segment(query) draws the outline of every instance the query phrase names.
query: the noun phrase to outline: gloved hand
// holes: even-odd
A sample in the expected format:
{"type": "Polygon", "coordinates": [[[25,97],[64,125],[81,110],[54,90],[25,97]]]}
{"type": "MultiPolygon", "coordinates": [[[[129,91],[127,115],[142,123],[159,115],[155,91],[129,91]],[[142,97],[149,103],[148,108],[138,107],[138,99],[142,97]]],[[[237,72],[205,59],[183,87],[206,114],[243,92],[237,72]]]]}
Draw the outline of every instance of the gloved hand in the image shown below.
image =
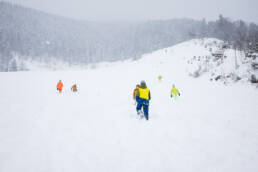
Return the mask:
{"type": "Polygon", "coordinates": [[[178,95],[180,96],[180,92],[178,95]]]}
{"type": "Polygon", "coordinates": [[[170,97],[172,98],[172,96],[173,98],[172,93],[170,97]]]}

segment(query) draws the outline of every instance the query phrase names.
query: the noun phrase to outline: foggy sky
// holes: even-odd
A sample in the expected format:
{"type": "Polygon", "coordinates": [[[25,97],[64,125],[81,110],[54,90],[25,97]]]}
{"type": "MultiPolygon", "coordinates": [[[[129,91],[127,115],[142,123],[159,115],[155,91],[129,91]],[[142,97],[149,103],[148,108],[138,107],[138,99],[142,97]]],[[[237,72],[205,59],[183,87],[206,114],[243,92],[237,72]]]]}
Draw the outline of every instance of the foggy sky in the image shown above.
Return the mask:
{"type": "Polygon", "coordinates": [[[213,20],[217,19],[219,14],[223,14],[223,16],[232,18],[233,20],[242,19],[248,22],[253,22],[258,23],[258,0],[4,0],[14,3],[51,13],[72,18],[85,20],[98,21],[128,20],[134,21],[135,20],[147,20],[162,19],[185,18],[201,19],[205,18],[208,20],[213,20]]]}

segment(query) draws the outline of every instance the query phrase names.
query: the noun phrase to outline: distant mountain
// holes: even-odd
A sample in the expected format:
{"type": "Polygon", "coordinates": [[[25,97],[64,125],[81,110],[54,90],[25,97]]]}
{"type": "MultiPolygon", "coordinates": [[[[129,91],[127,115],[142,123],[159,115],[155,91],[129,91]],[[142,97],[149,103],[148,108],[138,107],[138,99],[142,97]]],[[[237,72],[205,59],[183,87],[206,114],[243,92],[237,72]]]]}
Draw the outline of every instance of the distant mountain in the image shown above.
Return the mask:
{"type": "MultiPolygon", "coordinates": [[[[244,23],[240,23],[241,30],[239,30],[240,33],[234,37],[232,33],[232,29],[236,31],[237,25],[229,21],[221,16],[219,20],[215,22],[197,21],[189,19],[177,19],[162,21],[130,22],[126,23],[120,22],[100,22],[80,21],[62,17],[5,2],[0,2],[0,71],[16,71],[15,58],[18,57],[21,59],[31,59],[37,61],[51,62],[55,60],[63,61],[69,64],[86,64],[104,61],[113,61],[131,58],[137,59],[142,55],[159,49],[171,46],[190,39],[210,36],[228,41],[232,41],[237,38],[240,45],[247,34],[249,29],[244,23]]],[[[258,33],[257,25],[253,25],[254,33],[258,33]]],[[[255,37],[254,42],[258,40],[255,37]]],[[[21,68],[18,70],[24,70],[21,68]]]]}

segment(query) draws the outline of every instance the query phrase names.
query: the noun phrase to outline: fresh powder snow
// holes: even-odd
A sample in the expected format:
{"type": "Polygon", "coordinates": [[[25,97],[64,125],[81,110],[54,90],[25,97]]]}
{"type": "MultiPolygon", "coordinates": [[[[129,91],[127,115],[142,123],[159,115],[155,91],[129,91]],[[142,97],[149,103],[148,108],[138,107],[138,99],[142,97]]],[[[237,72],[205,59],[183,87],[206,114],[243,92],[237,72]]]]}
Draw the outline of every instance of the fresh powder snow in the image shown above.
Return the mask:
{"type": "MultiPolygon", "coordinates": [[[[164,171],[187,172],[257,172],[258,166],[258,92],[254,85],[244,82],[239,82],[225,86],[223,82],[210,82],[208,73],[196,78],[189,76],[190,67],[185,64],[192,56],[204,56],[211,53],[193,40],[175,46],[144,55],[140,60],[98,64],[92,69],[69,71],[42,71],[7,73],[0,73],[0,172],[88,172],[92,171],[123,172],[141,171],[152,172],[164,171]],[[137,117],[135,103],[132,98],[133,90],[141,80],[145,80],[152,96],[149,112],[149,121],[137,117]],[[179,89],[181,96],[176,100],[170,98],[170,90],[173,83],[179,89]],[[60,94],[56,91],[56,85],[59,80],[63,81],[65,90],[60,94]],[[77,83],[79,92],[75,93],[71,92],[71,86],[77,83]],[[162,75],[162,82],[158,81],[158,75],[162,75]]],[[[206,40],[210,43],[215,40],[206,40]]]]}

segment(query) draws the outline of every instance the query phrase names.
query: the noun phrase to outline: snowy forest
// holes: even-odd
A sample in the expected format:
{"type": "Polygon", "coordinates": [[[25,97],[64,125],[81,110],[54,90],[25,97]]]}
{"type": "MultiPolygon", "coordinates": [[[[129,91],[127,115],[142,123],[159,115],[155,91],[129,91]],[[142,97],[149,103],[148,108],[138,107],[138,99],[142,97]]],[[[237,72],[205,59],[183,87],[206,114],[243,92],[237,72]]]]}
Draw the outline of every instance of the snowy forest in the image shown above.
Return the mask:
{"type": "Polygon", "coordinates": [[[38,61],[50,62],[54,59],[66,62],[70,64],[87,64],[105,61],[112,61],[123,60],[131,58],[136,59],[140,58],[143,54],[174,45],[181,42],[195,38],[213,37],[224,41],[236,49],[248,51],[250,50],[257,51],[258,37],[258,25],[254,23],[247,23],[241,20],[235,21],[220,15],[216,21],[185,19],[157,20],[141,22],[97,22],[76,20],[58,16],[5,2],[0,2],[0,71],[9,71],[26,70],[21,66],[17,68],[15,57],[25,60],[30,59],[38,61]]]}

